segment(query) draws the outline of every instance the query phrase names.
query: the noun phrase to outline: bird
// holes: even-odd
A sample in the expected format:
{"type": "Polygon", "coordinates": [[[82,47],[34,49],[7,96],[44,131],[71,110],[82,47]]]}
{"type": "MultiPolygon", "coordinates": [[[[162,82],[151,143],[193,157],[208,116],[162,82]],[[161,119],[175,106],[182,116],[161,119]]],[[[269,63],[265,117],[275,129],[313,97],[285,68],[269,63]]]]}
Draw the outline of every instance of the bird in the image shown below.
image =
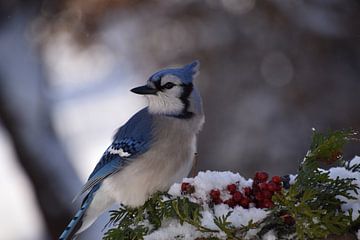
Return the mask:
{"type": "Polygon", "coordinates": [[[116,131],[111,144],[106,150],[90,175],[77,197],[84,195],[80,208],[60,236],[59,240],[74,239],[82,232],[91,226],[98,216],[114,204],[119,204],[131,207],[141,206],[152,194],[158,191],[167,191],[171,185],[187,177],[193,167],[195,154],[197,153],[197,142],[198,134],[202,128],[205,120],[200,94],[193,82],[199,72],[200,62],[197,60],[180,67],[166,68],[156,72],[149,77],[145,85],[133,88],[131,92],[145,96],[147,100],[148,105],[136,113],[122,126],[116,131]]]}

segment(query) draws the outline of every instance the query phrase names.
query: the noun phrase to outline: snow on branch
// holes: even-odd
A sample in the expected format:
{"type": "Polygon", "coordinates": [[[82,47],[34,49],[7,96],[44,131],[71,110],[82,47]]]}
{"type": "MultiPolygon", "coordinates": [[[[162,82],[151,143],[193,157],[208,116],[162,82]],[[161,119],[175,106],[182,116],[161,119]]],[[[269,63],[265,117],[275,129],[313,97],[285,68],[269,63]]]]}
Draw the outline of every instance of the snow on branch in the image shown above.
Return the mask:
{"type": "Polygon", "coordinates": [[[355,240],[356,232],[360,226],[360,197],[358,193],[360,185],[360,157],[355,157],[350,161],[345,161],[342,156],[342,148],[348,141],[358,139],[355,131],[337,131],[326,134],[321,134],[314,131],[311,145],[296,175],[274,176],[270,178],[266,172],[257,172],[253,179],[246,179],[238,173],[209,171],[201,172],[194,178],[185,178],[182,183],[174,184],[167,193],[156,193],[142,206],[138,208],[122,207],[118,210],[112,211],[109,223],[110,228],[104,235],[104,240],[127,239],[143,239],[147,240],[176,239],[214,240],[219,239],[324,239],[328,237],[339,236],[339,240],[345,234],[352,233],[355,240]],[[319,167],[324,163],[334,165],[327,170],[319,167]]]}

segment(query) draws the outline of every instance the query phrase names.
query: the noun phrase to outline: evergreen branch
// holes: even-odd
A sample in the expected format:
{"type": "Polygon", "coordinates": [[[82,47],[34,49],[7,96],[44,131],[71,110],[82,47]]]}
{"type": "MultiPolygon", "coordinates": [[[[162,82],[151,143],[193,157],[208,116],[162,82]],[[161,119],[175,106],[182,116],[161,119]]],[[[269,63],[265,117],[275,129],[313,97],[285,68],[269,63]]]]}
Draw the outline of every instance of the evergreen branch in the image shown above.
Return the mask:
{"type": "MultiPolygon", "coordinates": [[[[356,199],[351,193],[358,193],[359,188],[352,178],[330,178],[329,171],[319,169],[320,162],[340,165],[350,172],[360,172],[360,165],[344,161],[342,155],[344,145],[349,141],[357,140],[355,131],[349,131],[338,131],[322,134],[314,131],[310,148],[299,168],[298,174],[294,184],[273,196],[274,206],[263,220],[254,223],[250,221],[247,226],[235,227],[228,219],[232,212],[222,216],[214,217],[214,222],[221,231],[226,234],[227,239],[239,240],[244,238],[251,229],[258,229],[257,237],[260,238],[268,232],[274,229],[278,239],[322,239],[333,234],[338,235],[357,230],[360,226],[360,217],[352,221],[353,211],[343,212],[341,206],[345,200],[356,199]]],[[[159,228],[165,219],[173,218],[178,220],[181,224],[185,222],[193,226],[199,231],[205,233],[210,233],[210,237],[199,238],[196,240],[219,239],[211,235],[220,231],[201,226],[202,212],[202,206],[189,200],[186,196],[174,198],[165,193],[156,193],[142,206],[138,208],[122,207],[118,210],[110,212],[110,219],[107,225],[113,227],[106,232],[103,239],[108,240],[142,239],[146,235],[159,228]]]]}
{"type": "Polygon", "coordinates": [[[180,223],[186,222],[192,225],[202,232],[216,233],[220,232],[217,230],[213,230],[205,227],[201,225],[201,216],[200,211],[201,207],[197,204],[191,202],[186,198],[182,198],[178,197],[176,201],[172,201],[172,205],[175,212],[180,221],[180,223]]]}
{"type": "Polygon", "coordinates": [[[236,237],[236,228],[232,226],[231,222],[227,221],[228,217],[232,214],[232,211],[229,211],[227,215],[218,217],[214,217],[214,222],[219,228],[219,229],[225,233],[228,239],[242,239],[236,237]]]}

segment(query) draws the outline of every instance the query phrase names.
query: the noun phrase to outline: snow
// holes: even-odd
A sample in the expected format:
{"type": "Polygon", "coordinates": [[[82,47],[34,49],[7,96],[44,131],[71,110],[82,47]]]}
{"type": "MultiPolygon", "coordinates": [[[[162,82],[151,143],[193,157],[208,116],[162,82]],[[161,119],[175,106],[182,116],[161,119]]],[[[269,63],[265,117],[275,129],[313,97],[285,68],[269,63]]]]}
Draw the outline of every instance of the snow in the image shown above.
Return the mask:
{"type": "MultiPolygon", "coordinates": [[[[239,206],[232,208],[225,204],[215,205],[212,210],[207,204],[210,200],[209,193],[212,189],[219,189],[221,192],[221,196],[225,199],[230,198],[230,195],[226,189],[226,186],[233,183],[237,183],[240,189],[247,187],[251,187],[253,182],[251,178],[247,180],[238,173],[229,172],[207,171],[205,172],[199,172],[197,176],[193,178],[186,178],[182,180],[194,186],[195,192],[189,196],[189,200],[203,205],[202,218],[201,222],[202,226],[215,230],[220,230],[214,222],[214,217],[226,216],[230,211],[231,213],[228,219],[235,227],[240,227],[248,224],[250,220],[258,221],[266,217],[267,213],[265,210],[256,208],[245,209],[239,206]]],[[[178,237],[175,239],[194,239],[204,234],[196,235],[200,233],[192,226],[188,224],[181,225],[178,221],[171,221],[170,224],[152,233],[145,238],[146,240],[153,239],[172,239],[178,237]]],[[[168,192],[170,195],[177,196],[181,196],[181,183],[177,183],[172,186],[168,192]]],[[[226,239],[226,234],[220,231],[219,233],[213,234],[210,236],[215,236],[221,239],[226,239]]],[[[251,238],[258,232],[253,231],[246,237],[251,238]]],[[[268,233],[264,239],[275,239],[270,237],[272,233],[268,233]]]]}
{"type": "Polygon", "coordinates": [[[360,164],[360,156],[355,156],[351,161],[350,166],[352,166],[356,164],[360,164]]]}
{"type": "MultiPolygon", "coordinates": [[[[342,210],[345,212],[350,211],[348,210],[353,209],[353,213],[352,217],[353,221],[359,217],[360,205],[360,195],[352,191],[351,194],[355,199],[344,199],[343,197],[339,197],[339,199],[344,201],[345,202],[342,206],[342,210]]],[[[329,176],[334,179],[337,177],[344,178],[354,178],[353,183],[357,185],[358,186],[360,186],[360,172],[353,172],[349,171],[342,167],[334,167],[336,168],[331,168],[329,171],[329,176]]],[[[350,166],[353,166],[355,164],[359,164],[360,162],[360,157],[356,155],[350,163],[350,166]]]]}
{"type": "Polygon", "coordinates": [[[289,182],[291,185],[294,184],[296,179],[297,175],[293,175],[291,174],[288,176],[290,177],[290,181],[289,182]]]}
{"type": "Polygon", "coordinates": [[[268,232],[263,236],[263,240],[276,240],[276,236],[274,232],[272,230],[268,232]]]}
{"type": "MultiPolygon", "coordinates": [[[[227,220],[234,226],[238,228],[248,224],[250,220],[256,222],[263,219],[268,215],[266,210],[253,207],[246,209],[240,206],[232,208],[225,204],[215,205],[212,209],[208,204],[210,200],[209,192],[213,189],[220,189],[222,198],[226,200],[229,194],[226,189],[226,186],[233,183],[238,183],[239,189],[252,186],[252,179],[246,179],[237,173],[228,172],[207,171],[205,172],[199,172],[197,176],[193,178],[186,178],[182,180],[194,186],[195,192],[190,195],[185,195],[192,201],[201,204],[203,207],[201,225],[207,228],[215,230],[220,230],[214,222],[214,217],[226,216],[230,212],[231,212],[227,220]]],[[[212,236],[221,239],[226,239],[226,234],[220,231],[217,233],[209,233],[205,234],[200,232],[193,226],[186,223],[182,225],[175,219],[165,220],[161,228],[146,236],[144,240],[167,239],[195,239],[199,237],[208,237],[212,236]]],[[[334,179],[337,177],[344,178],[355,178],[354,183],[360,186],[360,172],[351,172],[342,167],[337,167],[322,171],[329,172],[329,176],[334,179]]],[[[343,211],[347,211],[353,208],[353,219],[359,218],[360,204],[360,196],[354,192],[350,194],[356,198],[352,200],[342,199],[345,203],[341,206],[343,211]]],[[[177,183],[172,185],[168,193],[174,196],[185,196],[181,194],[181,183],[177,183]]],[[[276,234],[272,231],[270,231],[263,236],[262,240],[272,240],[276,239],[276,234]]],[[[258,230],[255,229],[248,232],[245,239],[250,239],[254,237],[258,230]]],[[[351,166],[360,163],[360,157],[356,156],[350,163],[351,166]]],[[[293,184],[296,180],[296,175],[290,175],[290,183],[293,184]]],[[[359,240],[360,240],[360,230],[356,233],[359,240]]]]}
{"type": "Polygon", "coordinates": [[[266,217],[267,213],[265,210],[253,207],[254,208],[245,209],[239,206],[238,206],[234,208],[233,209],[224,204],[220,204],[220,205],[215,206],[214,211],[215,209],[215,216],[219,217],[228,214],[229,211],[233,211],[232,212],[228,219],[235,227],[240,227],[248,224],[251,219],[254,223],[266,217]]]}
{"type": "Polygon", "coordinates": [[[199,237],[204,236],[204,234],[198,231],[197,232],[195,227],[185,222],[182,226],[178,221],[174,220],[170,220],[170,221],[165,222],[160,230],[155,231],[152,233],[144,237],[144,240],[158,240],[179,239],[195,239],[199,237]]]}
{"type": "MultiPolygon", "coordinates": [[[[238,173],[233,173],[229,171],[222,172],[214,171],[207,171],[205,172],[199,172],[195,178],[187,178],[183,179],[183,182],[187,182],[195,187],[195,193],[191,194],[190,200],[199,203],[206,202],[210,201],[209,196],[209,192],[213,189],[226,189],[226,186],[232,183],[238,182],[240,188],[251,186],[253,181],[251,179],[247,180],[238,173]]],[[[174,196],[181,196],[181,183],[175,183],[170,189],[168,193],[174,196]]],[[[228,194],[227,191],[222,191],[220,195],[225,196],[228,194]]]]}
{"type": "MultiPolygon", "coordinates": [[[[267,213],[265,210],[256,208],[245,209],[239,206],[232,208],[225,204],[220,204],[215,206],[212,210],[206,203],[210,202],[209,193],[212,189],[217,189],[221,190],[221,196],[225,199],[230,198],[230,194],[225,190],[227,185],[234,183],[238,183],[239,189],[246,187],[251,187],[253,182],[251,178],[247,180],[238,173],[229,172],[208,171],[204,172],[199,172],[197,176],[193,178],[186,178],[182,180],[194,186],[195,192],[188,197],[192,201],[203,205],[204,209],[202,212],[202,218],[201,222],[202,226],[215,230],[220,230],[214,222],[214,217],[226,216],[231,210],[231,213],[228,219],[235,227],[240,227],[248,224],[250,220],[258,221],[266,217],[267,213]]],[[[193,226],[181,226],[179,222],[175,223],[173,221],[170,226],[160,229],[149,235],[147,239],[169,239],[174,238],[175,234],[180,239],[195,239],[187,235],[188,238],[181,238],[181,236],[186,236],[180,232],[185,229],[191,234],[195,236],[193,231],[198,232],[193,226]],[[165,235],[168,231],[170,235],[165,235]],[[168,236],[164,238],[162,238],[163,236],[168,236]]],[[[181,183],[175,183],[170,189],[168,193],[174,196],[181,196],[181,183]]],[[[221,232],[211,235],[222,239],[226,239],[225,233],[221,232]]],[[[257,231],[254,231],[248,235],[249,238],[255,235],[257,231]]],[[[273,239],[268,237],[269,233],[265,239],[273,239]]]]}

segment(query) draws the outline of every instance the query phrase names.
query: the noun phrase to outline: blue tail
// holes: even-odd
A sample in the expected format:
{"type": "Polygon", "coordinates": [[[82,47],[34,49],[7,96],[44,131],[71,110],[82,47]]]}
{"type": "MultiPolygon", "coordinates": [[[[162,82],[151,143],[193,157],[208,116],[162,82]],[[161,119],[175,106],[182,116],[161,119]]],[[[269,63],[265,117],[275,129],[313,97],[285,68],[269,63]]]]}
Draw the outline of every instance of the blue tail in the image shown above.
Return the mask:
{"type": "Polygon", "coordinates": [[[86,211],[89,206],[91,201],[84,201],[81,208],[75,215],[70,222],[63,232],[59,238],[59,240],[70,240],[76,237],[76,233],[80,228],[82,224],[82,219],[86,211]]]}
{"type": "Polygon", "coordinates": [[[83,221],[82,221],[86,211],[89,207],[93,199],[94,195],[95,192],[99,189],[100,185],[101,184],[96,184],[91,190],[84,199],[80,208],[72,219],[59,238],[59,240],[68,240],[75,239],[77,234],[77,231],[81,228],[83,221]]]}

